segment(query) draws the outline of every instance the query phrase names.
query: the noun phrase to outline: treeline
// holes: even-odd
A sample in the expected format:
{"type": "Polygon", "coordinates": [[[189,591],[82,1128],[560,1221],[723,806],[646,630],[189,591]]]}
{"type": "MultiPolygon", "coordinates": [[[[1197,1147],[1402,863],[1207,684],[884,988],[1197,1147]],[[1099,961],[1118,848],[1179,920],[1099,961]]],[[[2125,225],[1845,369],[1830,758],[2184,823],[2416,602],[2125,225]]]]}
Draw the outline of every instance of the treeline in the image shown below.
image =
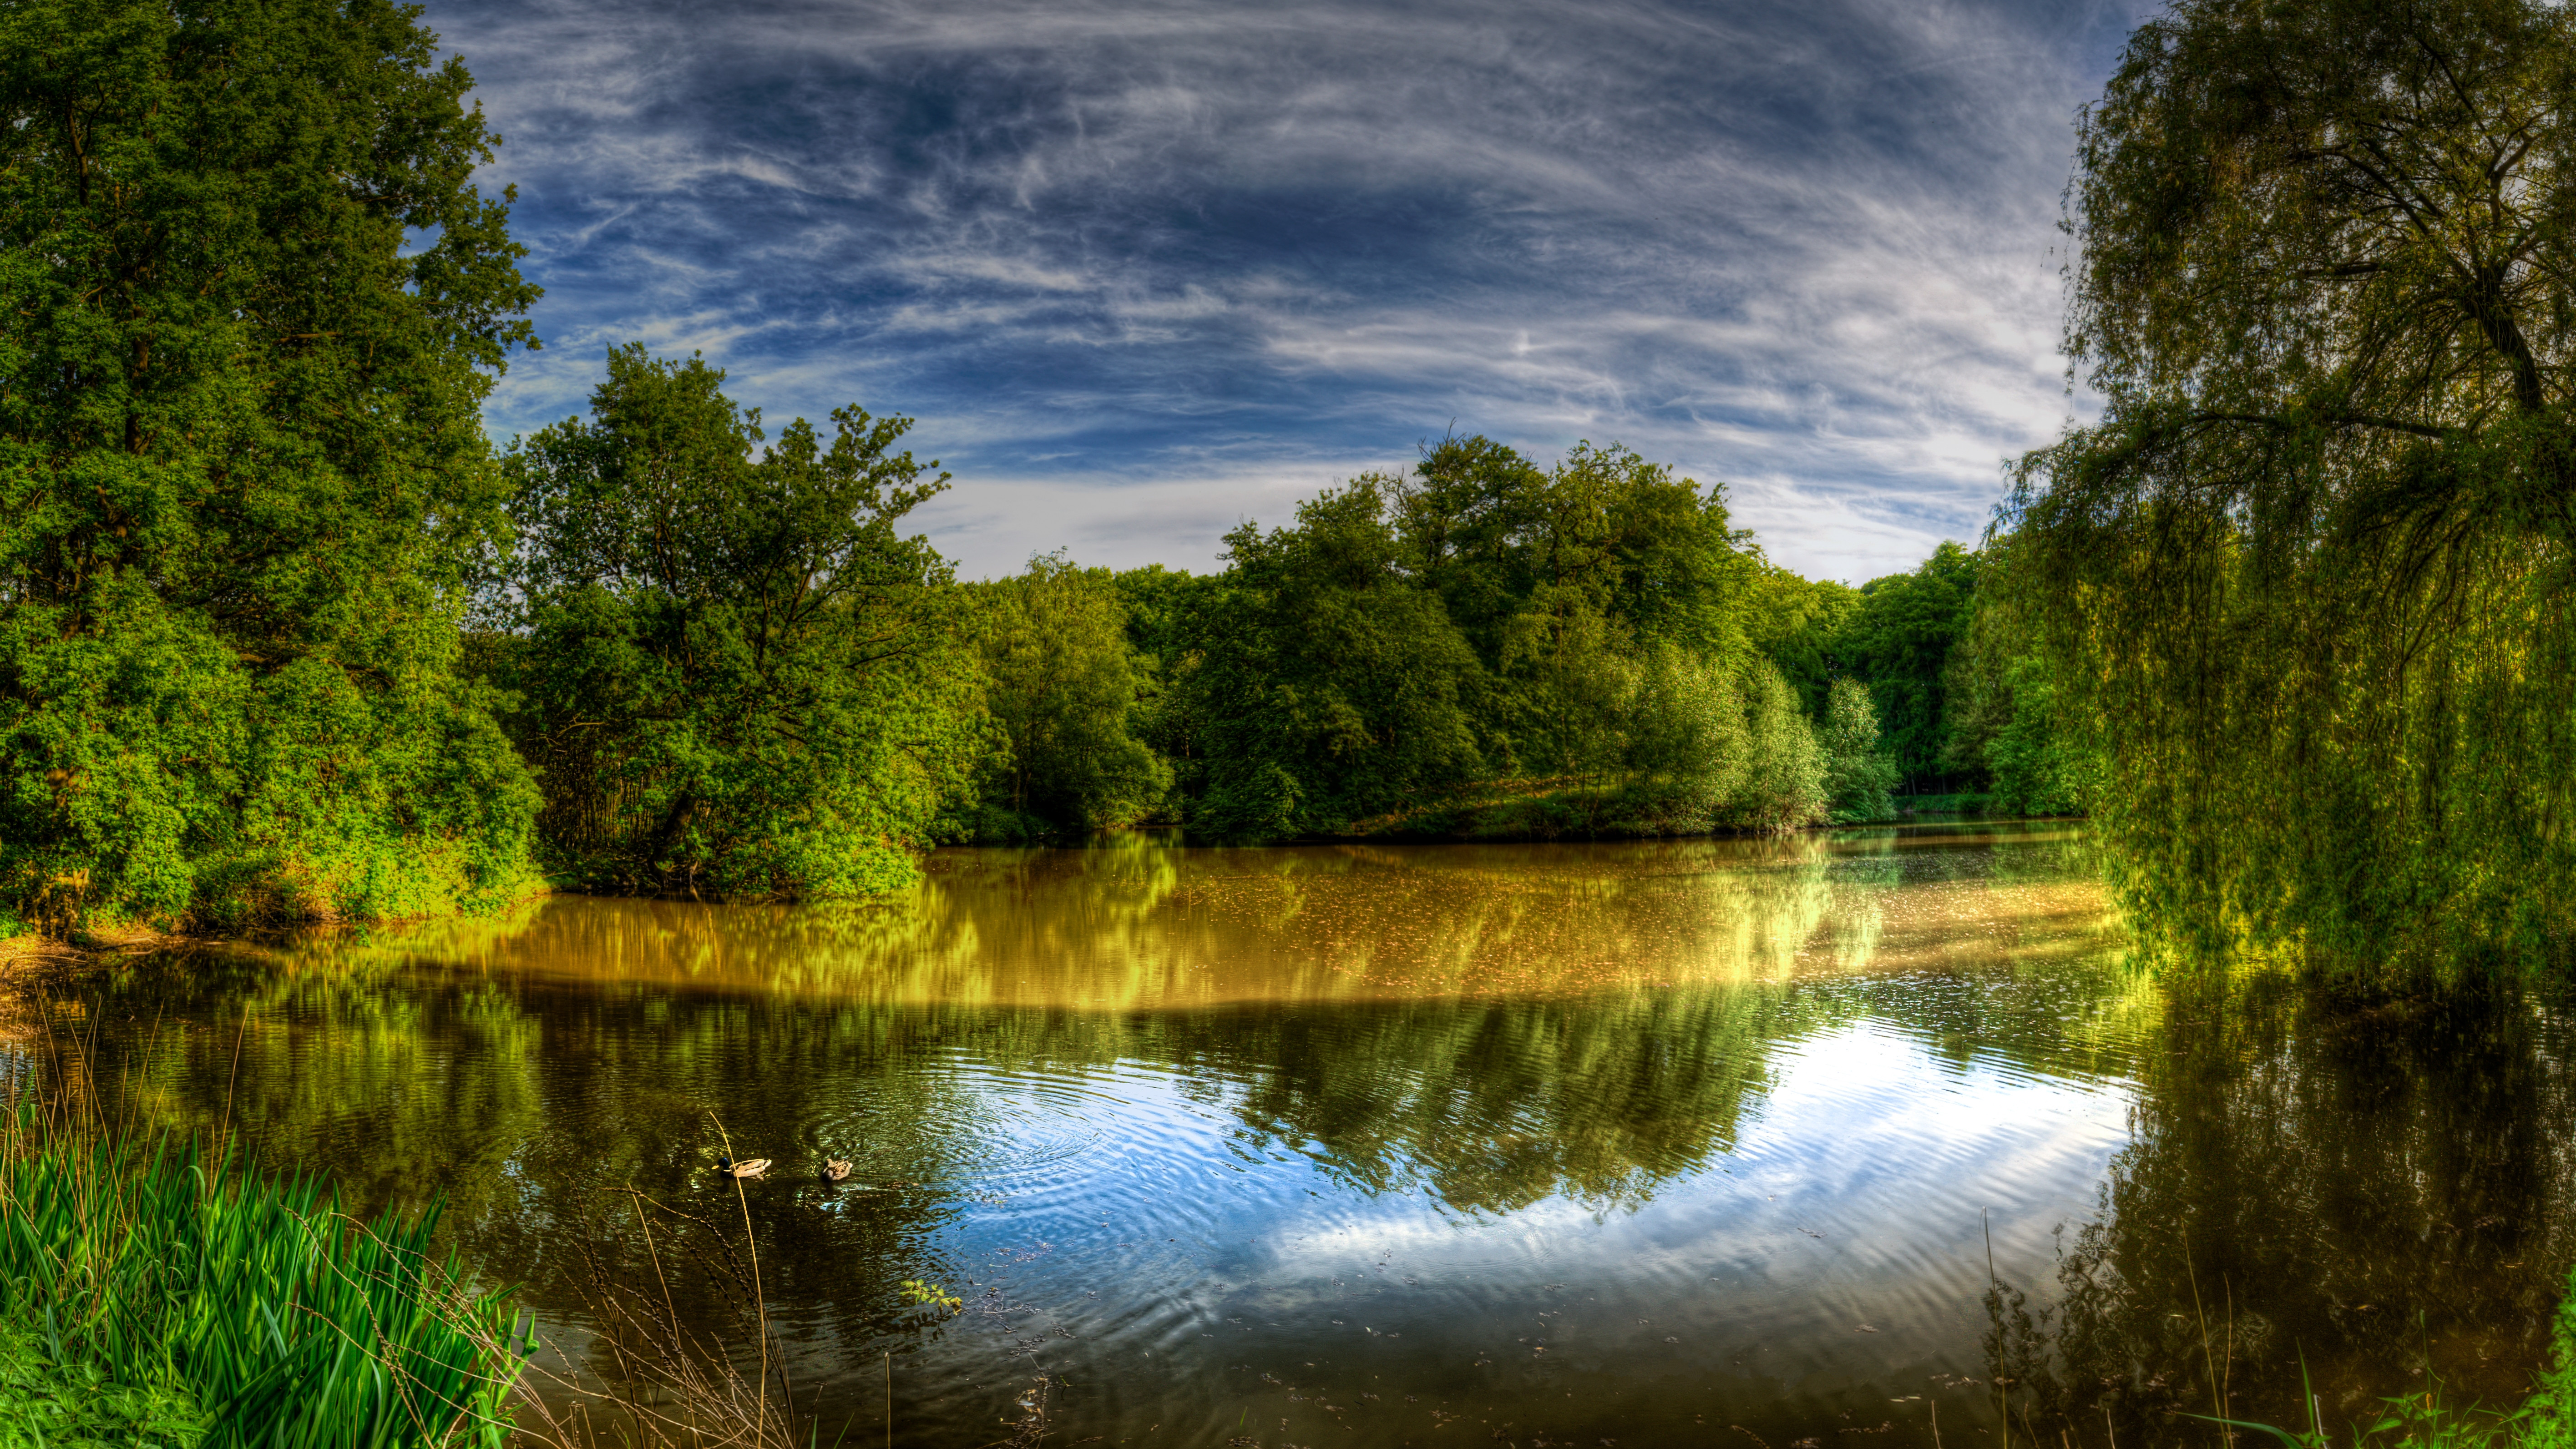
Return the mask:
{"type": "Polygon", "coordinates": [[[1406,473],[1366,475],[1304,501],[1289,524],[1230,533],[1221,572],[1091,568],[1048,554],[1016,577],[964,584],[925,540],[901,534],[904,516],[949,481],[895,447],[910,424],[842,409],[829,440],[801,419],[770,439],[703,359],[656,359],[637,346],[616,350],[589,410],[505,451],[510,537],[486,559],[463,658],[542,788],[538,834],[551,871],[586,888],[767,896],[860,893],[909,879],[915,854],[934,841],[1039,842],[1120,826],[1174,824],[1222,841],[1361,835],[1476,837],[1771,831],[1895,816],[1894,788],[2001,782],[2013,808],[2075,809],[2074,792],[2023,757],[2039,711],[2014,708],[2012,660],[1982,670],[1975,555],[1947,544],[1918,570],[1854,589],[1781,570],[1729,518],[1722,495],[1623,449],[1582,446],[1547,468],[1483,437],[1444,439],[1406,473]]]}
{"type": "Polygon", "coordinates": [[[1585,446],[1546,466],[1480,437],[1443,439],[1411,469],[1323,491],[1281,526],[1235,531],[1221,572],[1102,571],[1048,556],[1014,579],[968,584],[903,520],[949,480],[902,448],[910,423],[850,409],[769,432],[704,362],[615,350],[589,412],[496,451],[478,415],[512,348],[535,346],[507,205],[469,182],[492,150],[465,73],[404,8],[371,0],[173,8],[126,0],[105,6],[21,5],[0,19],[0,645],[0,932],[441,913],[510,898],[536,883],[733,897],[862,894],[905,880],[936,841],[1054,839],[1109,824],[1179,823],[1212,838],[1758,831],[1890,816],[1892,791],[1998,785],[2011,808],[2064,809],[2081,802],[2046,725],[2051,677],[1987,599],[1980,556],[1947,545],[1917,570],[1858,589],[1801,579],[1769,562],[1709,489],[1623,449],[1585,446]]]}

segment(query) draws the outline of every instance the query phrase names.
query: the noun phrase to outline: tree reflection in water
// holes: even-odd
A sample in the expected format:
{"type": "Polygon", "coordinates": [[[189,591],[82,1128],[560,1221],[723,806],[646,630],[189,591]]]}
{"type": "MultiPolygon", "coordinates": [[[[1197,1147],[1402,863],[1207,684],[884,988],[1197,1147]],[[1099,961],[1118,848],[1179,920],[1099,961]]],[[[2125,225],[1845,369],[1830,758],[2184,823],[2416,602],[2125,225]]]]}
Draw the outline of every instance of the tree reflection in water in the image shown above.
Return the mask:
{"type": "MultiPolygon", "coordinates": [[[[2208,1398],[2196,1282],[2235,1409],[2290,1417],[2302,1351],[2334,1414],[2405,1383],[2429,1341],[2436,1371],[2482,1394],[2520,1388],[2567,1257],[2566,1013],[2527,996],[2446,994],[2363,1008],[2260,979],[2172,988],[2130,972],[2071,830],[1593,847],[975,852],[946,857],[908,900],[846,910],[561,899],[499,921],[200,953],[85,982],[53,1002],[56,1051],[152,1128],[234,1136],[260,1157],[332,1173],[363,1209],[444,1192],[459,1249],[524,1295],[577,1357],[590,1279],[650,1276],[627,1188],[674,1209],[664,1266],[694,1331],[747,1342],[714,1183],[711,1115],[774,1175],[747,1187],[763,1277],[790,1376],[828,1421],[879,1402],[880,1352],[896,1350],[908,1437],[980,1443],[1026,1378],[1006,1362],[1021,1346],[1081,1370],[1064,1410],[1099,1430],[1216,1433],[1370,1326],[1372,1369],[1494,1425],[1645,1441],[1739,1421],[1781,1444],[1920,1411],[1932,1391],[1960,1434],[1995,1426],[1987,1379],[2014,1379],[2017,1431],[2200,1441],[2208,1398]],[[1452,1266],[1349,1324],[1338,1254],[1392,1232],[1452,1266]],[[1978,1115],[1983,1100],[2070,1112],[2127,1099],[2130,1135],[2093,1148],[1978,1115]],[[1977,1202],[2031,1204],[2036,1221],[1998,1221],[1999,1272],[2032,1295],[1978,1314],[1977,1202]],[[896,1289],[908,1277],[943,1280],[975,1306],[1026,1305],[926,1335],[896,1289]],[[1818,1044],[1873,1053],[1931,1102],[1841,1084],[1818,1044]],[[1873,1164],[1844,1143],[1920,1141],[1916,1158],[1873,1164]],[[1794,1077],[1809,1127],[1784,1139],[1775,1102],[1794,1077]],[[826,1155],[858,1160],[849,1188],[815,1177],[826,1155]],[[2050,1222],[2065,1219],[2060,1257],[2033,1274],[2050,1222]]],[[[1386,1418],[1387,1443],[1431,1426],[1386,1418]]]]}
{"type": "Polygon", "coordinates": [[[2306,1422],[2301,1383],[2310,1382],[2329,1428],[2378,1419],[2383,1398],[2439,1385],[2450,1398],[2510,1408],[2527,1392],[2576,1248],[2570,1241],[2570,1016],[2559,994],[2494,983],[2419,987],[2411,995],[2363,1001],[2273,975],[2204,977],[2171,986],[2157,1043],[2140,1054],[2130,1145],[2114,1160],[2095,1215],[2071,1236],[2055,1268],[2056,1304],[2036,1309],[2008,1284],[1988,1298],[1990,1376],[2013,1381],[2017,1420],[2083,1441],[2207,1442],[2216,1429],[2178,1414],[2227,1415],[2287,1425],[2306,1422]]]}

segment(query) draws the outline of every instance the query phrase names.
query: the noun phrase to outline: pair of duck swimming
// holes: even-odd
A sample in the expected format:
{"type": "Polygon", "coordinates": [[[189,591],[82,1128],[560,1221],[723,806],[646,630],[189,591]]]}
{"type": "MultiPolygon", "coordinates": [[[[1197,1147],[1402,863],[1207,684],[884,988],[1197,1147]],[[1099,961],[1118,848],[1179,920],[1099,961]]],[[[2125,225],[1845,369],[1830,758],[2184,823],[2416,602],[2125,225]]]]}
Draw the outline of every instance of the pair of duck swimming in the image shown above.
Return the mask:
{"type": "MultiPolygon", "coordinates": [[[[763,1178],[772,1164],[772,1160],[765,1158],[738,1160],[720,1157],[714,1167],[718,1175],[740,1179],[763,1178]]],[[[854,1165],[851,1160],[829,1159],[823,1167],[821,1174],[825,1181],[837,1183],[848,1179],[854,1165]]]]}

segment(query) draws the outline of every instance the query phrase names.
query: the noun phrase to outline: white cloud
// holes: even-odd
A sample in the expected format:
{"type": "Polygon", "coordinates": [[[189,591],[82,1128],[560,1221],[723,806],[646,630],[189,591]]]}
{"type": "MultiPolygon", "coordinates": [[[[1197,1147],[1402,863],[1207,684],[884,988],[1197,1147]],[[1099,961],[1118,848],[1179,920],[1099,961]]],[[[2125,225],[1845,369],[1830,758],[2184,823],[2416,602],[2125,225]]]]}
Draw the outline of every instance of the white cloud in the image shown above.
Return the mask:
{"type": "Polygon", "coordinates": [[[504,435],[566,411],[610,340],[707,351],[775,421],[852,401],[921,418],[915,440],[961,473],[934,535],[978,572],[1057,544],[1203,567],[1237,497],[1282,501],[1451,425],[1552,456],[1579,437],[1621,441],[1703,479],[1724,479],[1776,558],[1855,579],[1909,565],[1941,537],[1973,537],[2000,490],[2000,464],[2087,406],[2063,391],[2055,220],[2078,105],[2131,17],[2125,8],[1818,0],[1706,10],[1659,4],[1001,3],[775,3],[719,13],[657,1],[608,7],[554,3],[444,6],[433,18],[475,67],[506,149],[493,177],[518,183],[550,352],[515,369],[491,407],[504,435]]]}

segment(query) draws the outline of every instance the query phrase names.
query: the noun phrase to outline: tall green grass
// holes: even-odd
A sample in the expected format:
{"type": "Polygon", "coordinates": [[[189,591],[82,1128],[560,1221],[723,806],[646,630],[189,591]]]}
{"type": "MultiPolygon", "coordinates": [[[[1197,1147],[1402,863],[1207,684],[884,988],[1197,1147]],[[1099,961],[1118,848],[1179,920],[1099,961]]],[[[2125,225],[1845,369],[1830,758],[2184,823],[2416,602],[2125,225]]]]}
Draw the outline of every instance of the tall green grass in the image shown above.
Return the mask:
{"type": "Polygon", "coordinates": [[[408,1221],[390,1212],[363,1226],[340,1214],[335,1196],[316,1178],[228,1170],[185,1150],[151,1149],[37,1129],[30,1113],[15,1114],[0,1150],[0,1318],[29,1340],[0,1358],[0,1381],[15,1373],[30,1403],[82,1384],[159,1402],[173,1442],[208,1449],[364,1449],[472,1445],[498,1449],[511,1428],[509,1397],[527,1343],[516,1341],[505,1295],[464,1290],[453,1259],[430,1256],[436,1205],[408,1221]]]}

